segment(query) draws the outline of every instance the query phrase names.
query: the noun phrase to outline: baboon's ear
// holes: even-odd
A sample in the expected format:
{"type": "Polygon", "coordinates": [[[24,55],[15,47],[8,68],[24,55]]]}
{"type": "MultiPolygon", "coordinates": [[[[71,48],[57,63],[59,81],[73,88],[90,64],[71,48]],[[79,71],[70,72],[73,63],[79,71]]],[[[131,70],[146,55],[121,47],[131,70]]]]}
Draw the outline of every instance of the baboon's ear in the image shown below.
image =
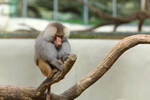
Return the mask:
{"type": "Polygon", "coordinates": [[[70,33],[70,32],[69,28],[65,27],[64,27],[63,31],[66,37],[69,37],[70,33]]]}

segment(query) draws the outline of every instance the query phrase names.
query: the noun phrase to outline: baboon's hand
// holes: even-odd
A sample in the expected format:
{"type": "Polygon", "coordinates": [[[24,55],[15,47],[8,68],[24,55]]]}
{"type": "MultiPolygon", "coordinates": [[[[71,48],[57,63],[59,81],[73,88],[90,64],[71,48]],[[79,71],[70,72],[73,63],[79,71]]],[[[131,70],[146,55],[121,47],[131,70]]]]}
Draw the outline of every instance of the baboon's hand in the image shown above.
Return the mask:
{"type": "Polygon", "coordinates": [[[58,70],[62,72],[63,72],[64,68],[64,67],[63,63],[59,68],[58,66],[58,70]]]}
{"type": "Polygon", "coordinates": [[[63,60],[64,63],[68,58],[69,54],[65,54],[67,55],[63,56],[62,60],[63,60]]]}

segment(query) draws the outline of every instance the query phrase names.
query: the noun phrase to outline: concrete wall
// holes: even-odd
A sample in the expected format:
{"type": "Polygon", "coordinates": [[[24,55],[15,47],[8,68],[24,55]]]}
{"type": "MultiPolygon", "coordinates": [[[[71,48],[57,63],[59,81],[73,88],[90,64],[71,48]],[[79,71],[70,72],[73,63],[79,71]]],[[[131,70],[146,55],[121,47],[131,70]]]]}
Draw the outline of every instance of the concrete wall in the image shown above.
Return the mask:
{"type": "MultiPolygon", "coordinates": [[[[150,45],[139,45],[129,50],[119,58],[117,62],[113,66],[103,77],[92,86],[83,93],[77,100],[146,100],[150,99],[149,90],[150,92],[150,86],[149,88],[150,80],[149,76],[150,72],[150,58],[149,53],[150,49],[150,45]]],[[[33,58],[34,52],[34,40],[18,39],[1,39],[0,42],[0,84],[28,86],[32,86],[37,87],[44,78],[41,74],[38,68],[35,66],[33,58]]],[[[74,84],[84,76],[94,69],[104,57],[110,50],[119,40],[90,40],[86,39],[80,40],[74,39],[70,41],[73,49],[73,53],[77,54],[78,58],[73,68],[65,78],[64,80],[58,83],[53,86],[53,92],[58,93],[58,94],[62,92],[74,84]]]]}

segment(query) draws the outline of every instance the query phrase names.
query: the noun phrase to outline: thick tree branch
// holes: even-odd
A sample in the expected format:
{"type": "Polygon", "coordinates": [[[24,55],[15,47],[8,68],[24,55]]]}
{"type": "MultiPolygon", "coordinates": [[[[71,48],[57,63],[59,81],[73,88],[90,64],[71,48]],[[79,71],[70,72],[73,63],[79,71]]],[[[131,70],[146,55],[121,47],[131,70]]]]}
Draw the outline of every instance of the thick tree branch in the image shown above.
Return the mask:
{"type": "MultiPolygon", "coordinates": [[[[43,92],[46,90],[47,86],[48,86],[57,82],[63,79],[65,76],[71,69],[77,58],[76,55],[72,54],[68,56],[68,58],[64,64],[64,72],[62,73],[58,73],[48,82],[44,84],[41,84],[39,88],[38,89],[32,88],[19,87],[11,86],[0,86],[0,100],[46,100],[46,94],[43,92]]],[[[66,100],[64,96],[58,95],[51,93],[51,100],[66,100]]]]}
{"type": "Polygon", "coordinates": [[[44,94],[44,93],[48,86],[50,86],[55,83],[63,79],[65,76],[71,69],[77,58],[76,55],[72,54],[70,55],[69,55],[68,59],[65,61],[64,66],[64,71],[63,72],[59,72],[59,71],[51,78],[53,79],[46,78],[48,79],[44,80],[44,82],[38,87],[37,91],[37,95],[39,95],[44,94]]]}
{"type": "MultiPolygon", "coordinates": [[[[1,84],[0,89],[0,100],[46,100],[46,94],[40,95],[42,96],[37,96],[36,93],[36,89],[34,88],[25,87],[13,86],[2,86],[1,84]]],[[[65,97],[64,97],[60,95],[58,95],[51,93],[51,100],[65,100],[65,97]]]]}
{"type": "Polygon", "coordinates": [[[122,54],[129,49],[139,44],[149,44],[150,42],[150,35],[133,35],[135,36],[131,36],[124,39],[119,42],[108,54],[104,59],[92,72],[87,75],[82,79],[74,85],[74,86],[67,90],[63,93],[61,94],[66,96],[70,99],[73,99],[81,95],[82,91],[83,92],[90,86],[103,76],[111,67],[122,54]]]}
{"type": "MultiPolygon", "coordinates": [[[[27,100],[28,97],[28,100],[33,100],[30,98],[34,98],[35,97],[35,93],[36,93],[34,89],[32,88],[19,87],[11,86],[0,86],[0,100],[27,100]]],[[[38,99],[36,100],[41,100],[39,99],[38,99]]]]}

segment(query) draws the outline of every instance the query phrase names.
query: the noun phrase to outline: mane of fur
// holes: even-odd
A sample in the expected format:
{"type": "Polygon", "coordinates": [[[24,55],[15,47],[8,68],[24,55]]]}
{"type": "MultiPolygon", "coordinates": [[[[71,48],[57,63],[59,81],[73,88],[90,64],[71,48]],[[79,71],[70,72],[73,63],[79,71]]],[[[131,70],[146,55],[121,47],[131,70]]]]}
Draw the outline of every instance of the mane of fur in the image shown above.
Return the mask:
{"type": "MultiPolygon", "coordinates": [[[[69,37],[70,33],[70,31],[67,27],[60,23],[54,22],[53,23],[49,23],[43,32],[44,34],[43,35],[45,38],[50,37],[56,36],[54,35],[58,32],[57,31],[56,25],[59,25],[64,29],[62,29],[64,33],[65,38],[66,37],[69,37]]],[[[60,26],[58,26],[58,27],[59,27],[60,26]]]]}

